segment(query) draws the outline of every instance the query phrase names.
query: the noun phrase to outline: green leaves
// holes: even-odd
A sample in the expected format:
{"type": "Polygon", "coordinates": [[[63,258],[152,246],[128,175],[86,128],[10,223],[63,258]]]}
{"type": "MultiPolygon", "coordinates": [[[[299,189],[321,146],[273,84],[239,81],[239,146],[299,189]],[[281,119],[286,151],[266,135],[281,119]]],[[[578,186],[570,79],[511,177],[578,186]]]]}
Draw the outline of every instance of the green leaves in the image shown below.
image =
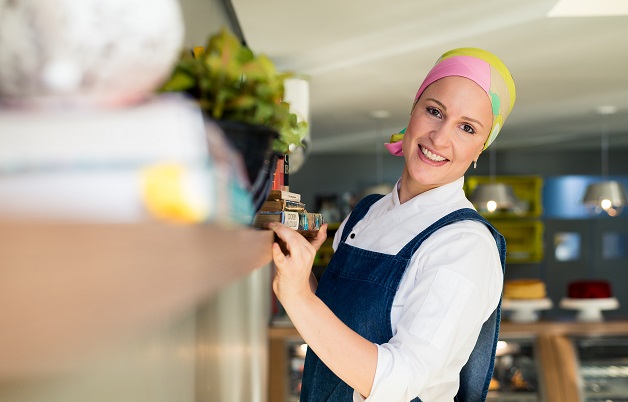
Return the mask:
{"type": "Polygon", "coordinates": [[[176,92],[185,91],[191,88],[195,85],[195,79],[185,72],[176,69],[169,81],[163,86],[162,90],[168,92],[176,92]]]}
{"type": "Polygon", "coordinates": [[[252,50],[245,46],[232,34],[224,28],[212,36],[208,40],[206,49],[197,58],[188,53],[183,53],[170,78],[160,90],[167,92],[185,92],[197,100],[200,106],[208,115],[217,120],[234,120],[250,124],[265,125],[277,131],[280,135],[273,146],[277,152],[288,153],[290,146],[300,145],[307,131],[307,122],[297,122],[296,114],[289,112],[289,104],[282,102],[284,94],[283,80],[294,74],[277,72],[274,63],[265,55],[255,55],[252,50]]]}

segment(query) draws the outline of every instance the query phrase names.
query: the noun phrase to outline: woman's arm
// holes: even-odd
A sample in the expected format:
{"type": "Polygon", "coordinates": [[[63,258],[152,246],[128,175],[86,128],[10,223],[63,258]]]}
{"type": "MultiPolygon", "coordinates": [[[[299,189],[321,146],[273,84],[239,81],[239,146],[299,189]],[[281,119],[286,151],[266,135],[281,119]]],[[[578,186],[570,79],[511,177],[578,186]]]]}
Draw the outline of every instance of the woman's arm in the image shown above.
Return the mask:
{"type": "Polygon", "coordinates": [[[277,243],[273,244],[273,258],[277,269],[273,284],[273,289],[297,329],[308,345],[317,355],[337,376],[362,395],[366,397],[370,394],[377,365],[377,347],[342,323],[324,303],[315,295],[311,280],[311,269],[316,251],[324,239],[313,240],[312,244],[296,232],[280,224],[268,225],[286,245],[287,254],[283,253],[277,243]]]}

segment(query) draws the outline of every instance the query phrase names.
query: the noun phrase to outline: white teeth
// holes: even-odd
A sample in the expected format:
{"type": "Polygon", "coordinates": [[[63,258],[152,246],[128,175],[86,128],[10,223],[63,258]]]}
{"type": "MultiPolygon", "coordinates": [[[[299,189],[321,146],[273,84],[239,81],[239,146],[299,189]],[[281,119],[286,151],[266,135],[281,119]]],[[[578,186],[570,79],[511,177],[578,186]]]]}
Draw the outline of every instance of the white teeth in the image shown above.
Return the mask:
{"type": "Polygon", "coordinates": [[[440,156],[432,153],[427,149],[423,147],[420,147],[421,150],[424,155],[429,159],[433,161],[438,162],[446,160],[446,158],[440,156]]]}

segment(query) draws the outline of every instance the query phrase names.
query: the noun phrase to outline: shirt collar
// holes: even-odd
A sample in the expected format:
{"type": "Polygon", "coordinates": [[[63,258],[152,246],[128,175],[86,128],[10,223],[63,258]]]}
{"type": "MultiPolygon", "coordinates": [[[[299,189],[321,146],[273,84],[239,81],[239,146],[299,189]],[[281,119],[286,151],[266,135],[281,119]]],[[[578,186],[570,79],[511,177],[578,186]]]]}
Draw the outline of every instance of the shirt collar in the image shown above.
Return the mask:
{"type": "MultiPolygon", "coordinates": [[[[459,202],[465,198],[463,190],[464,180],[464,176],[452,182],[430,190],[416,196],[407,202],[415,207],[428,208],[436,206],[440,206],[454,202],[459,202]]],[[[399,195],[400,177],[392,192],[392,201],[394,206],[400,206],[399,195]]]]}

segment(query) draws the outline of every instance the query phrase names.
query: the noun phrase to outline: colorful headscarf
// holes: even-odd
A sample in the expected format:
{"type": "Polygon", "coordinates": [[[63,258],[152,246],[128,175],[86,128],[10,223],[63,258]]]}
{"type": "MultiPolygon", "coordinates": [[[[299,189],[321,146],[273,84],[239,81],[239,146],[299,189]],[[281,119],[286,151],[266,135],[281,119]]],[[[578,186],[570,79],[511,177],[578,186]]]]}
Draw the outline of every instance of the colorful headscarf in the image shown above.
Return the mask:
{"type": "MultiPolygon", "coordinates": [[[[478,48],[458,48],[447,52],[442,55],[430,71],[421,85],[415,97],[415,103],[428,86],[439,79],[450,76],[460,76],[470,79],[479,85],[487,94],[492,106],[493,120],[491,130],[483,149],[487,148],[495,139],[503,126],[504,122],[514,106],[516,95],[515,85],[512,76],[503,62],[492,53],[478,48]]],[[[392,136],[390,142],[385,144],[390,153],[397,156],[403,156],[402,139],[406,129],[404,128],[401,132],[392,136]]]]}

